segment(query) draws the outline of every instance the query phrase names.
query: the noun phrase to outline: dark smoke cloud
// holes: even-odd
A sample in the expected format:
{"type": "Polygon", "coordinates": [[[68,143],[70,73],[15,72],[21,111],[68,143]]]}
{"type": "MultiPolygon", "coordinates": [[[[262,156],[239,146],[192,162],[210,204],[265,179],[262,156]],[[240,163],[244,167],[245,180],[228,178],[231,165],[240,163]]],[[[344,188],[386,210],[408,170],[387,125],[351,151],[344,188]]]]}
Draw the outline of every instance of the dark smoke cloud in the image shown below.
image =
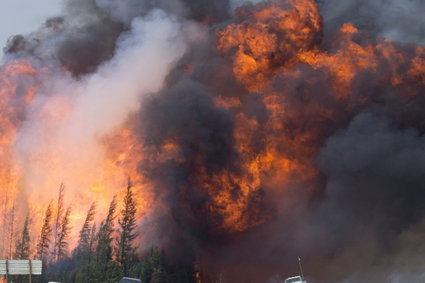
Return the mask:
{"type": "Polygon", "coordinates": [[[97,7],[94,0],[85,1],[77,0],[73,0],[66,3],[64,16],[50,19],[38,31],[25,36],[18,35],[11,38],[4,50],[9,57],[16,56],[26,56],[30,55],[45,61],[56,61],[74,74],[78,75],[87,73],[94,72],[99,64],[109,59],[113,56],[115,49],[117,40],[120,34],[124,29],[123,25],[113,20],[106,14],[97,7]]]}
{"type": "Polygon", "coordinates": [[[356,116],[345,129],[339,131],[329,138],[317,157],[317,166],[325,178],[323,196],[314,201],[308,200],[308,193],[304,184],[294,185],[284,196],[274,195],[268,200],[270,205],[279,205],[279,210],[273,221],[241,235],[235,235],[234,240],[218,245],[211,242],[206,252],[212,257],[210,263],[217,272],[223,272],[226,279],[235,282],[248,282],[254,277],[256,282],[269,278],[269,282],[278,282],[284,278],[298,273],[297,256],[302,256],[308,282],[344,282],[348,283],[361,282],[422,282],[424,275],[422,264],[425,247],[422,240],[425,235],[424,222],[425,210],[422,204],[425,197],[424,187],[425,136],[416,129],[400,127],[400,124],[380,115],[363,113],[356,116]],[[254,266],[256,270],[250,270],[249,266],[254,266]],[[281,274],[272,276],[273,272],[281,274]]]}
{"type": "MultiPolygon", "coordinates": [[[[362,275],[364,282],[376,282],[378,275],[381,282],[387,282],[389,274],[373,274],[369,267],[377,262],[381,266],[377,266],[376,270],[386,267],[388,272],[392,266],[385,266],[385,261],[390,260],[391,264],[400,260],[397,249],[397,244],[404,241],[402,232],[407,230],[421,222],[425,214],[425,210],[422,204],[425,197],[424,185],[425,181],[424,176],[425,149],[424,144],[425,137],[415,129],[408,128],[402,129],[387,119],[369,114],[361,114],[354,119],[346,130],[340,132],[329,138],[317,159],[318,167],[327,177],[326,193],[325,200],[317,212],[318,223],[326,223],[323,227],[324,231],[333,242],[331,245],[338,249],[346,249],[345,253],[350,253],[357,267],[356,273],[362,273],[363,269],[371,273],[366,276],[362,275]],[[365,247],[369,248],[366,253],[365,247]]],[[[416,274],[416,283],[423,274],[416,274]]],[[[404,257],[412,251],[402,251],[404,257]]],[[[412,262],[412,269],[417,262],[412,262]]],[[[418,231],[423,236],[423,231],[418,231]]],[[[404,268],[409,266],[400,266],[404,268]]]]}
{"type": "MultiPolygon", "coordinates": [[[[233,127],[233,117],[230,113],[213,105],[211,96],[201,84],[189,81],[181,81],[176,85],[154,96],[151,101],[147,102],[142,114],[141,121],[144,142],[147,146],[160,147],[170,141],[175,142],[179,149],[178,155],[172,159],[156,162],[154,168],[149,168],[150,164],[142,164],[142,170],[148,170],[146,175],[155,180],[158,190],[163,190],[166,194],[171,207],[171,212],[176,221],[186,229],[197,227],[196,231],[192,231],[202,237],[209,237],[216,222],[220,223],[221,219],[210,219],[214,216],[205,209],[211,204],[207,192],[202,190],[202,180],[198,179],[198,169],[202,169],[206,166],[207,173],[212,175],[217,172],[227,170],[235,170],[238,166],[234,165],[236,154],[234,150],[232,133],[233,127]]],[[[160,151],[159,147],[155,152],[160,151]]]]}
{"type": "Polygon", "coordinates": [[[424,32],[425,20],[422,15],[425,13],[425,3],[421,0],[378,0],[374,1],[362,0],[350,0],[346,1],[330,0],[317,0],[321,8],[321,11],[326,23],[326,27],[331,30],[339,28],[343,23],[350,22],[354,23],[358,28],[368,31],[380,36],[403,42],[425,45],[425,30],[424,32]]]}
{"type": "Polygon", "coordinates": [[[198,21],[208,24],[217,23],[230,17],[230,8],[228,0],[212,1],[191,1],[187,0],[157,1],[138,1],[128,0],[124,1],[106,0],[70,0],[64,5],[64,16],[48,19],[39,30],[26,36],[18,35],[12,36],[4,50],[8,57],[25,56],[31,55],[42,60],[58,61],[74,74],[79,75],[94,72],[100,64],[112,58],[115,52],[116,44],[120,34],[128,30],[133,19],[147,15],[153,9],[162,9],[168,13],[185,19],[198,21]]]}
{"type": "Polygon", "coordinates": [[[129,0],[120,1],[108,0],[95,0],[99,7],[100,7],[114,18],[124,23],[128,23],[133,18],[143,15],[148,11],[154,8],[159,8],[164,10],[167,12],[190,19],[207,23],[216,23],[230,17],[229,1],[227,0],[210,1],[204,0],[197,1],[187,0],[149,0],[145,1],[129,0]]]}
{"type": "MultiPolygon", "coordinates": [[[[332,81],[325,72],[301,64],[277,74],[269,91],[283,91],[277,101],[287,106],[281,120],[283,132],[271,132],[260,127],[252,139],[253,151],[261,152],[267,135],[297,136],[311,133],[303,146],[315,148],[312,155],[319,173],[316,179],[292,184],[284,195],[272,191],[283,184],[273,184],[271,191],[265,184],[260,204],[253,202],[255,208],[267,206],[274,218],[269,222],[240,234],[226,235],[218,239],[214,235],[215,224],[221,221],[200,212],[210,201],[197,182],[197,168],[206,168],[212,173],[237,168],[239,161],[232,142],[233,118],[239,113],[255,118],[263,126],[272,118],[257,94],[250,93],[237,83],[232,74],[230,62],[208,47],[213,42],[210,38],[198,45],[192,45],[190,52],[168,78],[169,89],[152,96],[141,116],[142,142],[150,146],[160,146],[170,140],[177,143],[181,149],[176,157],[158,161],[153,157],[142,163],[141,170],[151,178],[169,205],[172,217],[163,222],[165,227],[173,227],[186,249],[188,242],[193,241],[192,252],[201,254],[212,274],[223,273],[225,278],[234,282],[261,282],[269,278],[269,282],[277,282],[298,272],[296,259],[299,254],[304,258],[309,282],[381,282],[391,280],[421,280],[423,272],[418,272],[420,253],[409,248],[416,237],[422,237],[422,221],[425,211],[421,204],[425,198],[423,172],[425,156],[424,138],[423,83],[412,81],[403,86],[417,96],[401,97],[389,86],[381,83],[382,79],[390,76],[389,62],[378,54],[378,71],[364,70],[356,74],[353,80],[348,100],[339,100],[331,86],[332,81]],[[222,97],[241,97],[242,105],[226,111],[213,105],[213,98],[222,97]],[[332,113],[327,115],[314,111],[314,104],[332,113]],[[415,259],[411,266],[402,262],[410,257],[415,259]],[[315,187],[315,194],[308,189],[312,182],[315,187]]],[[[333,21],[325,12],[327,32],[333,35],[329,24],[338,29],[345,18],[333,21]]],[[[366,22],[358,27],[382,36],[384,31],[366,22]]],[[[298,158],[289,145],[281,145],[281,153],[298,158]]],[[[359,44],[378,41],[360,34],[355,40],[359,44]]],[[[408,58],[412,52],[412,46],[396,45],[408,58]]],[[[410,67],[410,60],[399,64],[401,74],[410,67]]],[[[178,241],[166,243],[176,249],[178,241]]],[[[331,52],[343,47],[333,44],[331,52]]]]}

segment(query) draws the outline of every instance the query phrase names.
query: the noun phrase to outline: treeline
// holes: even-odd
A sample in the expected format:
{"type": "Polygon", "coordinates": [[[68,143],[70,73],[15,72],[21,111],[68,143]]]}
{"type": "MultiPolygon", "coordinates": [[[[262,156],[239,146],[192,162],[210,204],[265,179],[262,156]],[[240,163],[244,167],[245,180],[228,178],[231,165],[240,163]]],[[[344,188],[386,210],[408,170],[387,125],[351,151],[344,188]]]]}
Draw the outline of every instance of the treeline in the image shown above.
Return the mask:
{"type": "MultiPolygon", "coordinates": [[[[117,282],[123,277],[140,278],[143,283],[187,283],[196,281],[193,264],[171,264],[166,261],[164,252],[154,247],[151,248],[148,254],[141,256],[137,254],[135,240],[137,236],[136,225],[136,215],[137,209],[132,185],[129,180],[122,201],[122,210],[117,213],[117,199],[115,195],[110,203],[106,218],[97,225],[95,221],[96,205],[94,201],[88,210],[79,234],[78,244],[73,250],[69,252],[69,240],[71,229],[71,220],[72,206],[65,207],[64,199],[65,189],[64,184],[60,186],[57,200],[54,207],[52,201],[48,206],[44,214],[42,225],[34,253],[31,250],[31,239],[29,229],[30,219],[27,215],[22,230],[16,241],[14,259],[29,259],[33,253],[36,259],[43,260],[43,275],[34,277],[33,282],[46,282],[50,281],[65,282],[97,283],[104,282],[117,282]]],[[[13,282],[29,282],[26,276],[16,276],[12,278],[13,282]]]]}

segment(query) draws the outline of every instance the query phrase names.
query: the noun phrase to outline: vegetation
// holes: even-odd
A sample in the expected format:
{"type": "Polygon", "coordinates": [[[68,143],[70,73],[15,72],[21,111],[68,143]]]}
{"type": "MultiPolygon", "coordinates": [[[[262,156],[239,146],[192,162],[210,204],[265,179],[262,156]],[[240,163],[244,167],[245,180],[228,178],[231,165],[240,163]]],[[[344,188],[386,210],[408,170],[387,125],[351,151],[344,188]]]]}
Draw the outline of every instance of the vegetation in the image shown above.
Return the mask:
{"type": "Polygon", "coordinates": [[[52,231],[51,225],[52,213],[52,204],[50,203],[47,208],[45,214],[41,231],[38,244],[37,245],[37,258],[41,260],[47,261],[48,259],[48,255],[50,243],[51,239],[50,238],[52,231]]]}
{"type": "Polygon", "coordinates": [[[56,262],[57,261],[59,257],[60,243],[59,243],[61,231],[61,222],[64,211],[64,193],[65,189],[64,184],[61,184],[59,191],[56,210],[56,214],[54,226],[54,240],[52,256],[52,260],[56,262]]]}
{"type": "Polygon", "coordinates": [[[29,216],[27,215],[26,217],[21,235],[18,239],[16,243],[16,245],[14,257],[16,259],[28,259],[30,255],[30,244],[29,223],[29,216]]]}
{"type": "MultiPolygon", "coordinates": [[[[31,250],[30,225],[31,219],[27,216],[22,227],[18,227],[22,232],[17,233],[13,255],[15,259],[26,259],[31,258],[43,260],[44,268],[43,276],[33,278],[33,282],[46,282],[50,281],[65,282],[111,283],[118,282],[123,276],[127,276],[141,279],[143,283],[184,283],[195,282],[193,264],[176,264],[167,261],[165,252],[155,247],[151,247],[146,254],[138,254],[135,248],[137,244],[137,227],[136,222],[137,206],[131,181],[129,179],[121,204],[122,209],[117,212],[118,203],[116,195],[111,201],[106,216],[100,223],[95,223],[96,205],[94,201],[88,209],[84,223],[80,229],[78,242],[76,248],[69,253],[69,237],[71,230],[71,206],[65,207],[65,188],[63,184],[59,188],[58,198],[55,205],[50,203],[45,212],[41,228],[34,251],[31,250]]],[[[15,276],[12,282],[28,282],[26,276],[15,276]]]]}
{"type": "Polygon", "coordinates": [[[57,244],[56,262],[59,260],[66,258],[66,257],[68,253],[68,240],[69,234],[71,230],[70,223],[71,207],[68,207],[60,223],[57,244]]]}
{"type": "Polygon", "coordinates": [[[117,258],[123,267],[123,272],[124,276],[128,276],[129,274],[130,263],[134,260],[135,252],[134,254],[133,242],[137,235],[135,232],[136,224],[136,206],[133,194],[131,181],[129,179],[127,186],[126,192],[123,203],[124,207],[121,213],[121,217],[118,221],[120,228],[117,241],[118,245],[117,258]]]}

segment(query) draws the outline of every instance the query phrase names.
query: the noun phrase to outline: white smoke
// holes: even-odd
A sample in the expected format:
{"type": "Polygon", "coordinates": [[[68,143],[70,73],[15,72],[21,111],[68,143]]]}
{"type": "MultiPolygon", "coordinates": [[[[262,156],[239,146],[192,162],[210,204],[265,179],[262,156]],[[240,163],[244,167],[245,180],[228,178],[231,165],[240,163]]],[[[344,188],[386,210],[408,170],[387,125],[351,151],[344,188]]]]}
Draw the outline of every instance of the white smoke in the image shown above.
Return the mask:
{"type": "Polygon", "coordinates": [[[87,77],[83,86],[82,93],[77,100],[75,110],[65,130],[74,134],[77,129],[79,135],[88,136],[101,135],[106,133],[123,122],[129,113],[138,109],[142,96],[148,93],[158,91],[162,86],[165,77],[172,66],[183,54],[185,50],[185,44],[182,39],[180,25],[160,11],[155,11],[142,19],[135,19],[132,24],[132,31],[128,34],[124,34],[120,39],[118,50],[113,59],[99,68],[98,72],[87,77]]]}
{"type": "Polygon", "coordinates": [[[102,136],[111,132],[121,125],[132,112],[137,111],[145,95],[160,90],[169,71],[185,52],[187,46],[182,24],[174,18],[159,10],[155,10],[142,18],[137,18],[132,22],[130,31],[121,35],[117,42],[117,49],[112,59],[99,66],[96,73],[75,79],[63,71],[53,76],[49,75],[44,82],[44,87],[36,95],[34,102],[30,107],[28,117],[18,133],[15,144],[15,150],[18,163],[25,175],[23,179],[23,186],[29,195],[45,202],[46,191],[56,190],[61,181],[66,184],[69,193],[80,198],[87,191],[93,178],[102,178],[102,164],[104,164],[104,151],[99,141],[102,136]]]}

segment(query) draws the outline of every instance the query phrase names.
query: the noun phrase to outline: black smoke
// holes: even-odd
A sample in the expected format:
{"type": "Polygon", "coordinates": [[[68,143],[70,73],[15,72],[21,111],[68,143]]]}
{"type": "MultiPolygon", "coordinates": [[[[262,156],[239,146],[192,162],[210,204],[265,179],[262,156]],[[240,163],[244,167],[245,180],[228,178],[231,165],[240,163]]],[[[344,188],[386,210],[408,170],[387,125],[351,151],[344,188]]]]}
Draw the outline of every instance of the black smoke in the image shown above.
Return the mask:
{"type": "MultiPolygon", "coordinates": [[[[265,126],[273,118],[260,98],[263,93],[251,93],[232,78],[230,62],[222,59],[214,50],[192,46],[191,54],[183,60],[182,65],[193,64],[191,73],[183,67],[174,71],[169,78],[169,90],[156,94],[148,102],[141,120],[144,125],[143,143],[161,144],[161,140],[174,139],[176,134],[181,156],[181,161],[171,160],[161,161],[151,176],[169,199],[173,219],[183,234],[194,236],[198,252],[210,269],[208,280],[217,279],[219,273],[232,282],[263,282],[269,279],[271,283],[298,273],[297,256],[302,256],[310,282],[378,282],[408,278],[422,278],[422,273],[418,272],[418,253],[403,249],[405,238],[419,237],[425,212],[422,204],[425,199],[423,171],[424,153],[423,94],[425,90],[421,80],[405,82],[398,90],[381,82],[391,76],[390,64],[384,56],[377,54],[378,70],[362,70],[353,77],[348,100],[341,100],[334,92],[331,78],[324,72],[305,65],[299,65],[276,75],[269,89],[263,92],[281,92],[278,101],[285,106],[285,113],[280,117],[281,131],[273,132],[265,126]],[[251,211],[262,210],[272,216],[268,222],[244,232],[217,238],[212,229],[216,220],[197,215],[208,202],[208,198],[199,194],[202,189],[190,182],[197,176],[196,168],[207,168],[212,175],[219,168],[230,171],[241,162],[229,138],[225,144],[220,137],[230,137],[235,117],[240,113],[256,119],[260,125],[251,139],[253,154],[261,152],[270,136],[298,137],[310,133],[301,146],[313,149],[311,156],[319,173],[315,180],[294,182],[282,195],[274,191],[284,184],[263,184],[260,198],[255,197],[251,211]],[[242,105],[212,113],[208,104],[198,103],[203,96],[186,81],[188,77],[208,90],[208,97],[239,97],[242,105]],[[205,123],[198,113],[205,113],[216,121],[215,127],[205,123]],[[406,257],[409,253],[415,259],[411,267],[401,263],[406,257]],[[399,94],[407,91],[415,95],[406,98],[399,94]],[[198,125],[208,134],[200,137],[198,125]],[[328,113],[314,111],[315,104],[328,113]],[[210,149],[218,159],[208,159],[210,149]],[[218,139],[211,140],[209,133],[214,133],[218,139]],[[188,107],[195,104],[197,109],[188,111],[188,107]],[[195,161],[200,163],[193,167],[187,165],[195,161]],[[314,193],[309,188],[313,183],[314,193]],[[197,120],[195,129],[191,125],[197,120]]],[[[325,14],[325,40],[318,48],[335,52],[344,46],[334,42],[332,47],[328,45],[344,21],[338,22],[327,19],[325,14]]],[[[382,32],[366,24],[358,24],[361,33],[353,40],[359,44],[380,44],[382,32]]],[[[292,158],[299,158],[291,145],[281,144],[280,152],[292,158]]],[[[412,58],[414,46],[395,44],[407,58],[412,58]]],[[[411,68],[412,61],[408,59],[399,65],[399,71],[402,75],[411,68]]]]}

